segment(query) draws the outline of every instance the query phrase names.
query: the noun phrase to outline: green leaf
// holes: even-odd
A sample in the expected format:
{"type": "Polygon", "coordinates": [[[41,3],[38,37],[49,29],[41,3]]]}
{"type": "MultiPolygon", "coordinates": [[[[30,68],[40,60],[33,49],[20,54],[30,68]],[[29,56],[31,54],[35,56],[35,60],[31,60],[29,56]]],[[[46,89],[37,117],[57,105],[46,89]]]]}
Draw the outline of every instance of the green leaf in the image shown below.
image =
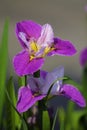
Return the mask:
{"type": "Polygon", "coordinates": [[[66,114],[65,117],[65,130],[69,130],[73,128],[73,122],[72,117],[74,110],[74,103],[70,101],[68,101],[66,114]]]}
{"type": "Polygon", "coordinates": [[[43,130],[50,130],[50,121],[48,113],[48,111],[43,111],[43,130]]]}
{"type": "Polygon", "coordinates": [[[60,130],[65,130],[65,125],[64,127],[65,119],[65,112],[63,108],[59,108],[58,113],[58,117],[60,126],[60,130]]]}
{"type": "MultiPolygon", "coordinates": [[[[18,130],[20,130],[20,128],[22,126],[22,128],[21,129],[23,129],[23,130],[28,130],[28,125],[25,119],[23,118],[23,116],[17,111],[17,109],[15,108],[15,104],[14,104],[15,103],[15,100],[13,102],[11,97],[11,95],[9,95],[12,92],[9,90],[8,92],[7,90],[5,91],[6,92],[7,98],[8,98],[9,104],[10,106],[9,107],[11,107],[12,106],[13,110],[12,111],[14,110],[15,113],[15,120],[17,120],[15,121],[15,125],[17,127],[18,130]],[[20,119],[22,120],[20,121],[20,119]],[[10,91],[10,93],[9,92],[10,91]],[[21,122],[21,121],[23,121],[21,122]],[[21,124],[22,123],[22,124],[21,124]]],[[[12,83],[12,79],[9,80],[10,83],[8,83],[9,84],[11,83],[11,86],[14,84],[12,83]]],[[[15,93],[13,92],[13,93],[15,93]]],[[[8,85],[9,86],[9,85],[8,85]]],[[[14,94],[13,94],[14,95],[14,94]]],[[[13,96],[14,97],[14,96],[13,96]]],[[[13,98],[14,99],[14,98],[13,98]]]]}
{"type": "Polygon", "coordinates": [[[5,91],[5,86],[6,78],[7,70],[8,56],[8,28],[9,24],[8,21],[6,21],[4,27],[2,38],[0,46],[0,127],[2,123],[1,124],[2,120],[3,107],[4,103],[5,91]]]}
{"type": "MultiPolygon", "coordinates": [[[[79,126],[78,127],[79,123],[79,119],[85,114],[87,113],[83,110],[77,110],[79,111],[74,111],[72,115],[72,121],[73,123],[72,124],[74,129],[77,130],[77,129],[79,126]]],[[[80,127],[81,127],[81,126],[80,125],[80,127]]]]}
{"type": "Polygon", "coordinates": [[[24,86],[25,86],[25,82],[26,78],[25,76],[21,77],[18,77],[18,83],[19,87],[24,86]]]}
{"type": "Polygon", "coordinates": [[[52,130],[54,130],[57,117],[58,113],[58,109],[57,108],[55,115],[52,126],[52,130]]]}
{"type": "Polygon", "coordinates": [[[21,125],[21,121],[19,116],[15,110],[12,106],[13,103],[14,108],[16,105],[16,98],[15,94],[14,85],[12,79],[12,77],[10,77],[10,78],[7,85],[7,91],[8,95],[5,96],[7,96],[5,106],[6,104],[6,112],[7,118],[6,123],[7,125],[6,130],[11,130],[9,129],[13,130],[17,129],[15,128],[19,129],[21,125]],[[10,97],[11,102],[9,102],[8,96],[9,94],[9,99],[10,97]],[[12,104],[11,103],[12,101],[12,104]]]}
{"type": "Polygon", "coordinates": [[[69,77],[66,78],[68,79],[64,79],[63,82],[65,84],[71,84],[81,90],[82,88],[82,86],[76,82],[74,81],[69,77]]]}

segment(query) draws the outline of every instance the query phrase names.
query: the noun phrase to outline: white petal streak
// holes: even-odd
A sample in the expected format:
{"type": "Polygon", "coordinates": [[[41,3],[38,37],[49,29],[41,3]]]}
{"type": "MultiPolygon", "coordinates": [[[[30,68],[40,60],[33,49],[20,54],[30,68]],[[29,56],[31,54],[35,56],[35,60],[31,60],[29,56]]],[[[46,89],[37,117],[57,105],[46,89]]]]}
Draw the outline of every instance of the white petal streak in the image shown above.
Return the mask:
{"type": "Polygon", "coordinates": [[[51,26],[52,25],[46,24],[44,25],[43,25],[41,33],[41,35],[38,40],[37,43],[43,46],[50,46],[48,45],[52,44],[54,35],[53,30],[51,26]]]}
{"type": "Polygon", "coordinates": [[[26,34],[22,32],[21,33],[20,31],[18,35],[21,40],[25,43],[28,48],[29,44],[28,46],[29,42],[29,41],[26,40],[26,34]]]}

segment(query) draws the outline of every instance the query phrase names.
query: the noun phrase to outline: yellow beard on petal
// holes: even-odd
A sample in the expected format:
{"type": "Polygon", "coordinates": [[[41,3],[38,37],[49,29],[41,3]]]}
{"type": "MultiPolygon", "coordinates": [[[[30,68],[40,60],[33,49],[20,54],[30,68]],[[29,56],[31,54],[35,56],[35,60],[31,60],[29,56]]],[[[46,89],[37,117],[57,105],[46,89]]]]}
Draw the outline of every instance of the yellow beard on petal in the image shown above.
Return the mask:
{"type": "Polygon", "coordinates": [[[39,48],[38,47],[36,43],[35,42],[31,42],[30,45],[31,50],[35,52],[37,52],[39,48]]]}
{"type": "Polygon", "coordinates": [[[35,58],[35,54],[39,49],[39,48],[36,43],[37,42],[33,42],[33,40],[30,44],[31,53],[30,60],[30,61],[34,59],[35,58]]]}
{"type": "MultiPolygon", "coordinates": [[[[32,41],[30,44],[30,49],[31,53],[30,57],[30,61],[34,59],[35,58],[35,54],[40,51],[41,47],[42,46],[39,46],[36,42],[32,41]]],[[[55,47],[47,47],[49,46],[45,47],[45,48],[41,55],[37,56],[37,58],[44,57],[46,56],[46,54],[55,49],[53,48],[55,47]]]]}
{"type": "Polygon", "coordinates": [[[43,54],[43,57],[51,51],[55,49],[52,47],[46,47],[43,54]]]}

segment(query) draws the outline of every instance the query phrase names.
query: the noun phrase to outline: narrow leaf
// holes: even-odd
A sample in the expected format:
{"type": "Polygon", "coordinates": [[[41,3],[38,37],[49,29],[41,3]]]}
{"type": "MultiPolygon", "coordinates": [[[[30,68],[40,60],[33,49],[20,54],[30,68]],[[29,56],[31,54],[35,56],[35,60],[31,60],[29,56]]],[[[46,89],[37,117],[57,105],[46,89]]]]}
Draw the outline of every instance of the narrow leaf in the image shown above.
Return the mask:
{"type": "Polygon", "coordinates": [[[50,130],[50,121],[49,116],[47,111],[43,111],[43,130],[50,130]]]}
{"type": "Polygon", "coordinates": [[[2,120],[2,115],[4,102],[5,91],[4,93],[5,88],[6,76],[7,70],[8,56],[8,21],[6,21],[4,27],[2,38],[0,46],[0,127],[2,123],[1,124],[2,120]]]}
{"type": "Polygon", "coordinates": [[[60,130],[65,130],[65,125],[64,127],[65,119],[65,112],[63,108],[59,108],[58,115],[59,122],[60,126],[60,130]]]}
{"type": "Polygon", "coordinates": [[[24,86],[25,86],[25,80],[26,80],[25,76],[21,77],[18,77],[18,85],[19,87],[24,86]]]}
{"type": "MultiPolygon", "coordinates": [[[[8,96],[6,99],[6,105],[5,103],[6,107],[6,112],[7,118],[6,122],[7,124],[7,128],[5,129],[9,130],[10,129],[15,130],[17,128],[18,129],[19,128],[21,124],[20,125],[21,121],[20,123],[20,117],[19,116],[13,108],[10,102],[9,101],[8,96]]],[[[10,77],[10,78],[7,85],[7,91],[9,95],[9,97],[11,100],[13,105],[15,106],[16,104],[16,98],[15,94],[14,87],[12,79],[12,77],[10,77]]]]}
{"type": "Polygon", "coordinates": [[[58,113],[58,109],[57,108],[55,115],[53,122],[52,129],[52,130],[56,130],[54,129],[55,127],[56,121],[58,113]]]}

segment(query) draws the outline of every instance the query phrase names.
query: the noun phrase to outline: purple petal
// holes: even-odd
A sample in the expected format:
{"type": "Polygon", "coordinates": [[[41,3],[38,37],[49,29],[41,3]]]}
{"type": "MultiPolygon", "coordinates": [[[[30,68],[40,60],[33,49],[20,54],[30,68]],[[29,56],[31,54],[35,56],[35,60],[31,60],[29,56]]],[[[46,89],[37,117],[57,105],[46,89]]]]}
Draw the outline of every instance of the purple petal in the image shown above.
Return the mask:
{"type": "Polygon", "coordinates": [[[26,111],[30,108],[33,106],[31,105],[33,105],[38,101],[44,98],[46,96],[44,95],[34,96],[29,86],[27,87],[22,87],[19,89],[18,96],[17,106],[16,107],[19,113],[22,113],[26,111]]]}
{"type": "Polygon", "coordinates": [[[81,53],[80,56],[80,64],[83,66],[85,66],[87,62],[87,48],[84,48],[81,53]]]}
{"type": "Polygon", "coordinates": [[[36,40],[40,37],[41,33],[41,29],[42,29],[41,25],[34,22],[30,20],[25,20],[27,21],[22,21],[17,23],[16,26],[16,33],[19,40],[21,44],[25,49],[26,47],[26,45],[23,40],[19,37],[19,33],[21,32],[25,34],[26,36],[26,40],[30,40],[30,38],[32,38],[36,40]]]}
{"type": "Polygon", "coordinates": [[[28,74],[32,74],[41,68],[44,63],[44,58],[40,58],[34,59],[30,61],[29,58],[29,53],[28,52],[24,50],[24,51],[21,52],[16,55],[13,60],[13,63],[15,71],[19,76],[23,76],[28,74]]]}
{"type": "Polygon", "coordinates": [[[46,77],[48,72],[44,71],[45,70],[40,70],[40,77],[41,77],[45,80],[46,77]]]}
{"type": "Polygon", "coordinates": [[[79,90],[72,85],[68,84],[67,84],[63,85],[63,86],[60,91],[60,95],[61,94],[67,97],[73,101],[81,107],[85,107],[86,105],[86,104],[85,100],[79,90]]]}
{"type": "Polygon", "coordinates": [[[48,56],[57,55],[68,56],[72,56],[73,55],[77,52],[75,48],[71,42],[69,41],[63,40],[58,38],[54,38],[54,47],[55,49],[49,53],[48,52],[48,56]]]}

